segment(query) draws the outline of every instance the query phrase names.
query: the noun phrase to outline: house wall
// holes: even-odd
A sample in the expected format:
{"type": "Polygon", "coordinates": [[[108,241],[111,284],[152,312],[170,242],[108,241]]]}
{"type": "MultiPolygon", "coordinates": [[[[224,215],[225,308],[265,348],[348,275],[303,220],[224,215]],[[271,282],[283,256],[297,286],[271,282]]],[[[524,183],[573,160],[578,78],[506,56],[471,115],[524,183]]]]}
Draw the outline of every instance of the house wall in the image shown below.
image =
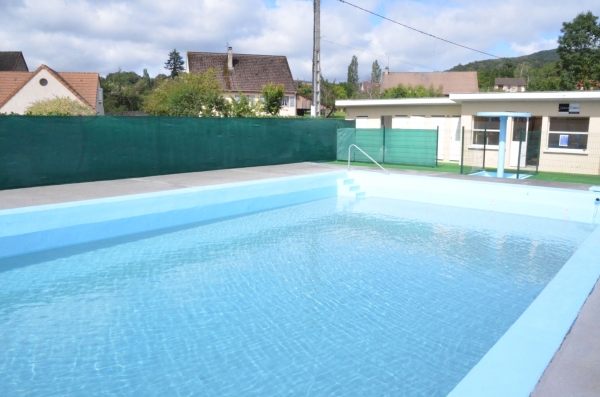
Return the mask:
{"type": "MultiPolygon", "coordinates": [[[[483,147],[472,144],[473,140],[473,118],[479,112],[504,111],[527,112],[533,116],[542,117],[542,130],[539,163],[539,171],[587,174],[600,175],[600,101],[564,100],[542,101],[523,101],[465,102],[455,105],[408,105],[356,106],[346,107],[346,120],[353,120],[359,117],[367,117],[366,122],[360,123],[366,128],[381,128],[381,116],[426,116],[425,128],[432,128],[430,118],[434,116],[461,116],[461,124],[465,129],[465,155],[472,159],[481,154],[483,147]],[[550,117],[589,117],[590,121],[589,125],[587,150],[583,151],[548,148],[548,140],[550,117]],[[565,102],[580,103],[580,113],[576,115],[558,114],[558,105],[565,102]]],[[[440,150],[444,154],[440,161],[449,161],[449,143],[452,132],[447,120],[440,150]]],[[[507,139],[505,163],[508,168],[510,164],[511,149],[517,150],[519,145],[511,146],[513,126],[513,121],[509,118],[507,126],[507,139]]],[[[492,167],[496,165],[498,160],[497,146],[486,146],[486,165],[492,167]]]]}
{"type": "Polygon", "coordinates": [[[42,69],[28,82],[5,104],[0,109],[0,113],[9,113],[24,114],[26,109],[34,102],[39,100],[50,99],[57,97],[67,97],[74,100],[81,101],[60,82],[46,70],[42,69]],[[46,86],[42,86],[39,81],[44,78],[49,82],[46,86]]]}
{"type": "MultiPolygon", "coordinates": [[[[478,112],[491,111],[504,111],[527,112],[535,116],[542,117],[542,131],[539,164],[539,171],[600,175],[600,102],[586,102],[578,100],[571,100],[570,102],[580,104],[580,113],[576,115],[558,114],[558,104],[570,101],[535,101],[477,102],[463,102],[462,107],[462,115],[461,122],[469,134],[469,140],[465,136],[465,150],[477,150],[472,143],[473,116],[478,112]],[[550,117],[589,117],[590,121],[589,126],[587,151],[571,151],[563,149],[548,149],[548,135],[550,122],[550,117]]],[[[510,142],[513,127],[512,120],[509,118],[507,128],[507,146],[505,164],[509,164],[511,148],[510,142]]],[[[488,146],[486,153],[486,164],[492,166],[497,164],[497,149],[488,146]]]]}
{"type": "Polygon", "coordinates": [[[346,108],[346,120],[353,120],[359,117],[367,117],[364,123],[357,123],[357,128],[382,128],[381,118],[387,116],[391,118],[392,128],[396,128],[394,121],[394,117],[399,116],[409,116],[407,128],[416,128],[435,129],[439,126],[430,118],[437,116],[447,117],[445,121],[440,127],[439,158],[440,161],[458,161],[451,149],[452,141],[455,132],[452,127],[451,117],[461,117],[461,109],[460,105],[425,105],[393,106],[375,106],[353,107],[346,108]],[[419,119],[419,125],[410,120],[410,116],[425,116],[425,121],[424,126],[419,119]]]}
{"type": "MultiPolygon", "coordinates": [[[[285,93],[285,96],[290,96],[294,97],[294,106],[283,106],[278,114],[281,116],[297,116],[296,107],[296,93],[285,93]]],[[[262,94],[254,92],[241,92],[241,94],[247,96],[251,97],[254,101],[259,100],[262,94]]],[[[240,95],[239,92],[231,92],[224,95],[232,100],[236,95],[240,95]]]]}

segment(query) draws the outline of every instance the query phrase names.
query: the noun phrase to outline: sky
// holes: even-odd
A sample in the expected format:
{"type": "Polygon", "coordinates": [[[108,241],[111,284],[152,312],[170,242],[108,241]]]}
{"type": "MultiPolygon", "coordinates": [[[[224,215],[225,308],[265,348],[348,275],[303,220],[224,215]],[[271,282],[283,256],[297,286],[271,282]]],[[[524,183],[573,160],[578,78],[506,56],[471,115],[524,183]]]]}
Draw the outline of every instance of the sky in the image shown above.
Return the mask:
{"type": "MultiPolygon", "coordinates": [[[[313,36],[313,0],[0,0],[0,51],[22,51],[30,70],[34,70],[42,63],[57,71],[99,72],[102,76],[120,70],[140,73],[146,68],[151,76],[167,72],[163,67],[170,51],[177,49],[185,59],[186,52],[226,52],[228,44],[235,53],[286,55],[294,78],[311,80],[313,36]]],[[[580,12],[590,11],[595,15],[600,15],[600,2],[596,0],[412,0],[347,0],[351,3],[427,33],[500,57],[520,56],[556,47],[562,23],[570,21],[580,12]]],[[[382,69],[389,66],[391,72],[408,71],[444,71],[460,63],[491,58],[486,55],[458,47],[374,16],[336,0],[321,0],[321,51],[322,75],[329,80],[346,81],[348,66],[353,55],[357,55],[361,80],[369,80],[373,61],[377,60],[382,69]]]]}

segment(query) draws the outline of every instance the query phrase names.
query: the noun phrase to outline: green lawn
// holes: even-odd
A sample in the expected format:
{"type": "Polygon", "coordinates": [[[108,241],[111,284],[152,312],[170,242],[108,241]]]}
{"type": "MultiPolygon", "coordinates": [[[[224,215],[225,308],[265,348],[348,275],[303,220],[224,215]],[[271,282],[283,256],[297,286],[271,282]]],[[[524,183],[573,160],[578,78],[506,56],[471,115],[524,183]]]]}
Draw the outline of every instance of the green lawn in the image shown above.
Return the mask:
{"type": "MultiPolygon", "coordinates": [[[[382,164],[383,168],[396,169],[413,170],[428,171],[443,172],[460,173],[460,165],[456,163],[445,163],[439,162],[437,167],[420,166],[406,165],[386,164],[382,164]]],[[[370,167],[378,167],[373,163],[351,162],[351,167],[357,166],[370,167]]],[[[328,164],[336,164],[347,165],[347,161],[333,161],[328,164]]]]}
{"type": "MultiPolygon", "coordinates": [[[[600,185],[600,175],[569,174],[565,173],[540,172],[536,175],[532,175],[529,179],[536,180],[577,183],[595,185],[600,185]]],[[[456,163],[452,163],[438,162],[438,167],[415,166],[409,165],[382,164],[384,168],[423,171],[448,172],[459,174],[460,172],[460,164],[456,163]]],[[[373,163],[351,162],[351,167],[378,167],[373,163]]],[[[328,164],[336,164],[347,165],[347,162],[341,161],[335,161],[328,164]]],[[[464,171],[466,173],[470,172],[470,167],[465,167],[464,171]]],[[[487,171],[494,171],[496,170],[491,168],[487,171]]],[[[509,172],[514,172],[514,170],[510,170],[509,172]]]]}

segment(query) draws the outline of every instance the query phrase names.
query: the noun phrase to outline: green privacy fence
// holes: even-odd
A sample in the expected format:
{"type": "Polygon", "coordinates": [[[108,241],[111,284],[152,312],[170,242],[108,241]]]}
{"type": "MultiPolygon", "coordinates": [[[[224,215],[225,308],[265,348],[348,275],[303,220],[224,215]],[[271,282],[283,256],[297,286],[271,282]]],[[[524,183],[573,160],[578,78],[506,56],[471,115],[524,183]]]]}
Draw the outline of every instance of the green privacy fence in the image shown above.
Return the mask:
{"type": "Polygon", "coordinates": [[[55,117],[4,116],[0,118],[0,189],[117,179],[231,168],[281,164],[308,161],[333,161],[336,156],[336,129],[353,125],[350,121],[321,119],[176,118],[170,117],[55,117]]]}
{"type": "MultiPolygon", "coordinates": [[[[348,147],[354,143],[379,163],[414,165],[429,166],[433,167],[437,166],[438,130],[412,129],[368,129],[340,128],[338,131],[337,160],[348,161],[348,147]]],[[[368,158],[358,151],[352,149],[350,161],[369,162],[368,158]]]]}

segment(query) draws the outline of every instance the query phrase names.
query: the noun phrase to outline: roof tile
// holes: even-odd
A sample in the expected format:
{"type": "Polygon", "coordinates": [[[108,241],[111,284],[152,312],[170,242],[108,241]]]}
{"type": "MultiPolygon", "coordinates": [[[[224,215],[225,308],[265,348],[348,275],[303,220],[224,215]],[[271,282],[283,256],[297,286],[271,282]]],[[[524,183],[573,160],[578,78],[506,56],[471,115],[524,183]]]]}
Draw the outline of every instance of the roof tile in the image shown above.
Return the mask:
{"type": "Polygon", "coordinates": [[[478,87],[477,72],[395,72],[382,75],[381,91],[395,87],[401,84],[406,85],[422,85],[426,87],[433,85],[436,89],[441,85],[443,88],[443,94],[448,95],[451,93],[470,93],[479,91],[478,87]]]}
{"type": "Polygon", "coordinates": [[[295,92],[295,88],[294,83],[286,56],[259,55],[243,54],[233,54],[233,64],[234,70],[230,72],[227,67],[227,53],[187,52],[189,70],[193,73],[203,73],[212,68],[216,71],[216,76],[220,82],[223,90],[234,92],[260,92],[263,86],[270,83],[279,84],[283,84],[286,93],[291,93],[295,92]]]}

